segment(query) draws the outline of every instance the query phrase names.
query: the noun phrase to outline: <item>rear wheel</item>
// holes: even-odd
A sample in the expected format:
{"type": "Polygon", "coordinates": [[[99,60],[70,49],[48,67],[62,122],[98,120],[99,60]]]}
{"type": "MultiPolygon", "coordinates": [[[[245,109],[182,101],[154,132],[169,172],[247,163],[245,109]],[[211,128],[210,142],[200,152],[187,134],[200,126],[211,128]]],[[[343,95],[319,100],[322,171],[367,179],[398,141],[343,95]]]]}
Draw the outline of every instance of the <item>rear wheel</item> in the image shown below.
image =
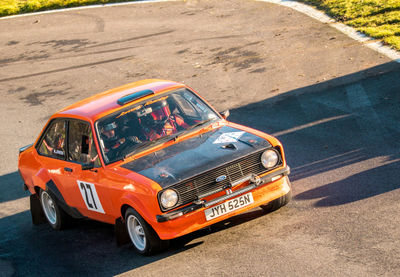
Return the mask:
{"type": "Polygon", "coordinates": [[[157,252],[163,249],[168,245],[168,241],[164,241],[160,239],[156,233],[152,228],[141,216],[137,211],[132,208],[128,208],[125,214],[125,218],[126,226],[129,236],[133,245],[137,252],[144,255],[149,255],[157,252]]]}
{"type": "Polygon", "coordinates": [[[272,212],[288,204],[292,198],[292,193],[291,184],[288,178],[286,177],[285,177],[288,184],[290,188],[290,191],[285,195],[272,201],[265,205],[259,206],[267,213],[272,212]]]}
{"type": "Polygon", "coordinates": [[[42,190],[40,192],[40,200],[44,214],[51,227],[56,230],[60,230],[65,228],[67,226],[68,220],[68,216],[58,205],[55,200],[51,195],[49,192],[42,190]]]}

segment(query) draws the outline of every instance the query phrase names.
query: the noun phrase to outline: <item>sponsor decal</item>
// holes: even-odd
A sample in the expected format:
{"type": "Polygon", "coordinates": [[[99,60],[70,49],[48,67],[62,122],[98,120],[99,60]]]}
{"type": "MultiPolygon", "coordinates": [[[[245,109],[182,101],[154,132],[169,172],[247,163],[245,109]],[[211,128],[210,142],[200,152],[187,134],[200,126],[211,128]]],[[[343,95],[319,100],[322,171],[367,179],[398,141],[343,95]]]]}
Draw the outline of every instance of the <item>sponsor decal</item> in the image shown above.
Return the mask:
{"type": "Polygon", "coordinates": [[[240,137],[246,132],[242,131],[240,132],[230,132],[221,134],[213,143],[214,144],[226,143],[230,143],[237,142],[240,137]]]}
{"type": "Polygon", "coordinates": [[[64,152],[61,150],[54,149],[54,151],[53,149],[54,154],[60,155],[64,155],[64,152]]]}

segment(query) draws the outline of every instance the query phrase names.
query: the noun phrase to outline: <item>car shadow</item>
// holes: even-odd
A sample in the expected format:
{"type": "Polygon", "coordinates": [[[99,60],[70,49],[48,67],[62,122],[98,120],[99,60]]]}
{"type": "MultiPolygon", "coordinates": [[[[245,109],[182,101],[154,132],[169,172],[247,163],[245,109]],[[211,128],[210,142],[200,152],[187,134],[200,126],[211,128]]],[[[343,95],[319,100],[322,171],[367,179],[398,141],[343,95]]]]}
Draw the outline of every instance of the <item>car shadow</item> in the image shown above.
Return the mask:
{"type": "Polygon", "coordinates": [[[60,275],[90,275],[95,272],[96,276],[112,276],[138,268],[178,254],[202,245],[206,236],[249,222],[265,214],[260,208],[249,211],[195,232],[170,241],[170,247],[165,251],[152,256],[143,256],[135,252],[134,248],[129,244],[117,248],[114,233],[114,226],[91,220],[77,220],[70,228],[60,231],[52,230],[48,224],[43,224],[36,226],[32,225],[29,211],[22,212],[11,216],[0,219],[0,227],[2,231],[0,234],[1,258],[12,262],[13,268],[17,275],[41,276],[52,275],[56,272],[60,275]],[[36,264],[39,266],[31,266],[36,264]]]}
{"type": "Polygon", "coordinates": [[[268,214],[258,207],[249,211],[232,217],[212,225],[189,234],[183,236],[173,240],[171,240],[171,249],[178,249],[183,246],[187,247],[188,243],[199,238],[203,238],[208,235],[222,231],[251,221],[261,217],[268,214]]]}

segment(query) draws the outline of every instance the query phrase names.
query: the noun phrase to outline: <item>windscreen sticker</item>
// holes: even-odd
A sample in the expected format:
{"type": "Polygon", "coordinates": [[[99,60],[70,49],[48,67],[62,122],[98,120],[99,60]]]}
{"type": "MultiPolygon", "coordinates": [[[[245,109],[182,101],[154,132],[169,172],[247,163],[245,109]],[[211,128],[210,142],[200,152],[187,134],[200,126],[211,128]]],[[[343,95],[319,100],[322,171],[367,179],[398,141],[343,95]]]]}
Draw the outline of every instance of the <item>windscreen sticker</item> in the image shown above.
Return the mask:
{"type": "Polygon", "coordinates": [[[246,132],[243,131],[241,132],[230,132],[222,134],[213,142],[213,144],[226,143],[230,143],[237,142],[240,137],[246,132]]]}
{"type": "Polygon", "coordinates": [[[147,106],[160,101],[164,100],[168,98],[168,96],[165,96],[160,98],[152,100],[151,100],[145,103],[144,106],[147,106]]]}
{"type": "Polygon", "coordinates": [[[87,207],[87,209],[93,211],[101,213],[105,213],[103,209],[99,198],[94,184],[81,181],[78,181],[78,185],[83,199],[87,207]]]}
{"type": "Polygon", "coordinates": [[[137,110],[141,108],[143,106],[141,105],[134,107],[133,108],[123,112],[119,115],[115,118],[118,118],[122,116],[137,110]]]}

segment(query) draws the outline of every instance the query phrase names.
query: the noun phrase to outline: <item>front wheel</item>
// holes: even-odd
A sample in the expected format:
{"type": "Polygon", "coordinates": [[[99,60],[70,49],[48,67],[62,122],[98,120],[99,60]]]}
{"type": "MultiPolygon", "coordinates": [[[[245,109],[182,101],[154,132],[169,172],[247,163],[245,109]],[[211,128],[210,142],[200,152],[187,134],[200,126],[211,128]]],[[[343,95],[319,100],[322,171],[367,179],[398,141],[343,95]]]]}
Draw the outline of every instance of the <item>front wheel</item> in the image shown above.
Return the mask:
{"type": "Polygon", "coordinates": [[[128,208],[125,214],[125,218],[126,226],[129,236],[133,245],[137,252],[144,255],[149,255],[157,252],[163,249],[167,245],[167,241],[161,240],[156,233],[152,228],[141,216],[138,212],[132,208],[128,208]]]}
{"type": "Polygon", "coordinates": [[[44,214],[48,222],[53,229],[58,230],[64,229],[67,225],[68,221],[68,216],[58,205],[53,197],[47,191],[41,190],[40,193],[40,200],[44,214]]]}

